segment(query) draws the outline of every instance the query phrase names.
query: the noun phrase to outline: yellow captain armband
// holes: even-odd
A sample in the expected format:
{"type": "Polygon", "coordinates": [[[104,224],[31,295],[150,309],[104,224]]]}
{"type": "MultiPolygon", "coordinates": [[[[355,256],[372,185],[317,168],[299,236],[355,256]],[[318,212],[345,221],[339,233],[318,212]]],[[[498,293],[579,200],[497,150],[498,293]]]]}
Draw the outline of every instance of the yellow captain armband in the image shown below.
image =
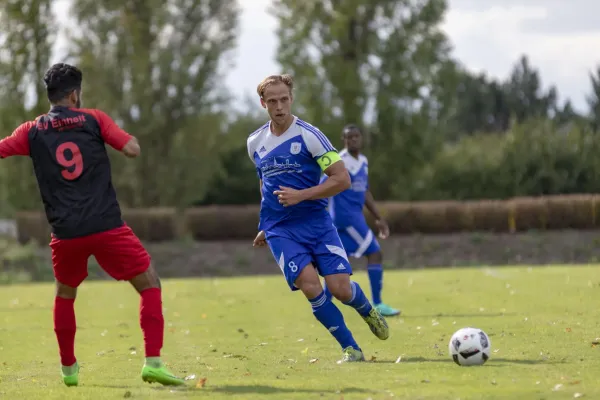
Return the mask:
{"type": "Polygon", "coordinates": [[[336,162],[341,160],[341,158],[337,152],[335,151],[329,151],[317,159],[317,162],[321,168],[322,171],[325,171],[328,167],[332,165],[336,162]]]}

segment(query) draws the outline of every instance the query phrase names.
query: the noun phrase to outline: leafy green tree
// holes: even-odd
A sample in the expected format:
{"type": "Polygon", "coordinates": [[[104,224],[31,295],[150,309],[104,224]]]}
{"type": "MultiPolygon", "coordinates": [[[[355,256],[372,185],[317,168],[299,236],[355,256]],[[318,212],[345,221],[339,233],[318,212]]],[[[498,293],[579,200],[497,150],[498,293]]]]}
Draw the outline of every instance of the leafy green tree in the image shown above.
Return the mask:
{"type": "Polygon", "coordinates": [[[223,138],[219,156],[223,166],[219,173],[213,176],[209,190],[204,198],[195,203],[199,205],[220,204],[236,205],[243,204],[259,204],[261,198],[256,170],[249,157],[246,143],[249,135],[265,123],[269,116],[264,112],[248,102],[248,110],[235,116],[233,120],[229,122],[226,129],[227,133],[223,138]]]}
{"type": "Polygon", "coordinates": [[[126,1],[104,0],[74,0],[73,13],[77,21],[77,31],[71,33],[73,45],[72,54],[84,71],[84,100],[87,105],[103,109],[127,130],[139,138],[142,146],[142,155],[134,164],[115,157],[116,183],[124,202],[132,206],[186,205],[205,194],[213,175],[221,169],[217,150],[223,129],[222,115],[218,112],[229,99],[222,88],[224,65],[230,52],[235,46],[239,13],[238,3],[234,0],[130,0],[126,1]]]}
{"type": "Polygon", "coordinates": [[[589,108],[589,117],[591,122],[592,128],[596,131],[600,130],[600,66],[598,66],[595,71],[589,74],[590,79],[591,83],[591,93],[587,97],[587,101],[589,108]]]}
{"type": "Polygon", "coordinates": [[[554,112],[554,119],[558,125],[563,125],[577,122],[581,122],[582,116],[574,109],[570,100],[566,100],[562,106],[556,106],[554,112]]]}
{"type": "MultiPolygon", "coordinates": [[[[42,78],[50,62],[52,44],[55,38],[56,26],[51,9],[52,0],[5,0],[0,10],[0,46],[2,50],[0,57],[0,131],[4,137],[24,121],[31,120],[47,111],[49,107],[42,78]]],[[[25,209],[38,209],[42,206],[30,159],[23,157],[15,157],[0,162],[0,201],[4,200],[14,208],[25,209]]]]}
{"type": "Polygon", "coordinates": [[[554,86],[550,87],[548,91],[543,90],[539,71],[531,67],[528,57],[523,55],[515,65],[509,79],[505,85],[505,89],[511,111],[518,122],[523,122],[529,119],[544,118],[549,118],[551,111],[555,108],[557,99],[557,91],[554,86]]]}
{"type": "Polygon", "coordinates": [[[450,137],[454,139],[466,135],[470,135],[480,132],[490,133],[495,132],[505,132],[509,127],[511,115],[507,97],[502,84],[484,74],[475,75],[464,70],[459,73],[459,83],[456,88],[455,109],[448,128],[450,137]]]}

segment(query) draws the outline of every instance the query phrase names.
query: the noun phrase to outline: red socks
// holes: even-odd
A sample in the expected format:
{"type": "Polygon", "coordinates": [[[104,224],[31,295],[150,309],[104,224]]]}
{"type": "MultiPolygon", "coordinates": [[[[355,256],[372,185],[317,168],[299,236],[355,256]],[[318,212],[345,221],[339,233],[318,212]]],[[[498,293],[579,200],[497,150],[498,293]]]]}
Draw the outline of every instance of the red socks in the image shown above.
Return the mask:
{"type": "Polygon", "coordinates": [[[62,366],[70,366],[76,363],[76,359],[74,353],[74,345],[76,329],[76,323],[74,307],[74,299],[67,299],[59,297],[55,297],[54,310],[53,309],[54,328],[58,343],[61,361],[62,366]]]}
{"type": "Polygon", "coordinates": [[[140,309],[140,324],[144,335],[145,353],[145,357],[160,357],[160,352],[163,346],[164,328],[164,320],[162,310],[162,306],[161,289],[157,288],[150,288],[141,292],[140,309]]]}
{"type": "MultiPolygon", "coordinates": [[[[162,310],[162,305],[161,290],[158,288],[152,288],[143,291],[141,294],[140,307],[140,323],[144,337],[146,357],[160,357],[160,353],[163,345],[164,329],[164,320],[162,310]]],[[[74,346],[76,330],[76,323],[74,307],[75,299],[67,299],[59,297],[55,297],[54,310],[53,309],[54,328],[58,343],[61,361],[62,366],[70,366],[76,363],[76,359],[74,353],[74,346]]]]}

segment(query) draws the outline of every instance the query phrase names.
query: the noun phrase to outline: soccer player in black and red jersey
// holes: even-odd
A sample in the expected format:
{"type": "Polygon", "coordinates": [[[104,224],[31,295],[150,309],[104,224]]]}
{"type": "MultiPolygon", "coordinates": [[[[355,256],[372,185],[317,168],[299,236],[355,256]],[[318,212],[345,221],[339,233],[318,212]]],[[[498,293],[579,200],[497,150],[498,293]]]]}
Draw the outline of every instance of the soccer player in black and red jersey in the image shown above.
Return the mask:
{"type": "Polygon", "coordinates": [[[56,286],[56,294],[53,311],[55,332],[60,352],[63,382],[68,386],[78,386],[79,367],[74,352],[76,325],[74,306],[78,287],[87,277],[88,258],[93,255],[104,270],[114,279],[129,281],[140,294],[140,323],[144,338],[146,359],[141,374],[143,381],[170,385],[183,385],[185,381],[170,374],[159,358],[163,344],[164,325],[160,279],[151,264],[150,257],[138,238],[122,219],[120,207],[111,180],[111,169],[105,143],[133,159],[141,153],[137,139],[125,132],[106,114],[100,110],[81,108],[81,94],[82,72],[74,66],[61,63],[52,66],[43,77],[51,107],[49,112],[19,126],[12,135],[0,141],[0,158],[20,155],[31,157],[46,215],[52,230],[50,245],[56,286]]]}

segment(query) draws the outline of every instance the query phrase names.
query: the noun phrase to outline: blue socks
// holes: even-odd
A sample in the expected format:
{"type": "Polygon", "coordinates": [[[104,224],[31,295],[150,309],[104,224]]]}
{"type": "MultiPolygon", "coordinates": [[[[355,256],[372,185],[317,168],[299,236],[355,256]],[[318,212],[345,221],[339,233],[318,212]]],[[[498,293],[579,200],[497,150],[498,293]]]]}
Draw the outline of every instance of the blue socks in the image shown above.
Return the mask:
{"type": "Polygon", "coordinates": [[[314,299],[309,300],[313,309],[313,313],[317,319],[332,335],[336,339],[343,349],[350,347],[360,351],[360,348],[347,327],[341,312],[332,302],[330,297],[324,291],[314,299]]]}
{"type": "MultiPolygon", "coordinates": [[[[351,281],[352,295],[351,299],[343,304],[354,307],[358,313],[362,316],[366,316],[371,312],[372,307],[358,283],[351,281]]],[[[330,302],[333,297],[332,293],[330,292],[325,283],[323,283],[324,287],[324,291],[325,295],[330,302]]]]}
{"type": "Polygon", "coordinates": [[[351,299],[343,303],[354,308],[362,317],[368,316],[372,308],[372,306],[369,301],[366,297],[359,284],[351,280],[352,295],[351,299]]]}
{"type": "Polygon", "coordinates": [[[369,264],[367,267],[368,274],[370,282],[372,297],[373,304],[377,305],[382,302],[381,298],[383,271],[381,264],[369,264]]]}
{"type": "Polygon", "coordinates": [[[323,283],[324,292],[329,300],[332,300],[333,296],[331,292],[329,290],[327,286],[325,280],[323,283]]]}

